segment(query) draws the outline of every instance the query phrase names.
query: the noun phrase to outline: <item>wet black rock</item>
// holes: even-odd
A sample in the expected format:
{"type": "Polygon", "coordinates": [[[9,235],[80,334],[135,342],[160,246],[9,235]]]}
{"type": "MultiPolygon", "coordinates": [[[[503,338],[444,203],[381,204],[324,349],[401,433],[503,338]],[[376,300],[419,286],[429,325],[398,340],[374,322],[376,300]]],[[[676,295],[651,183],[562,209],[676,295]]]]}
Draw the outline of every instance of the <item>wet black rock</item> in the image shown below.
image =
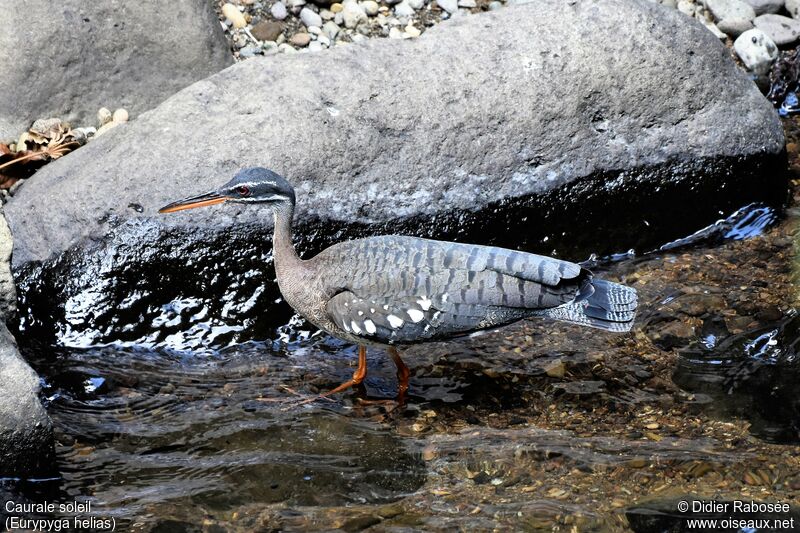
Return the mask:
{"type": "MultiPolygon", "coordinates": [[[[308,254],[335,240],[379,233],[408,233],[429,237],[498,244],[578,259],[632,248],[645,249],[689,233],[752,200],[782,204],[786,185],[783,131],[774,111],[711,34],[676,11],[631,0],[547,1],[443,23],[413,41],[377,41],[317,54],[250,59],[187,89],[152,111],[38,172],[6,206],[15,239],[14,262],[28,307],[21,310],[23,326],[41,325],[61,337],[81,328],[72,322],[90,323],[94,331],[77,342],[130,338],[173,308],[198,317],[204,300],[244,307],[239,317],[262,322],[277,295],[270,284],[265,292],[258,282],[273,277],[261,258],[269,260],[269,215],[262,209],[234,205],[157,218],[156,209],[170,200],[217,186],[242,166],[263,165],[283,174],[298,187],[298,234],[308,254]],[[248,285],[248,290],[230,291],[224,284],[248,285]],[[540,20],[555,21],[543,29],[540,20]]],[[[213,320],[233,324],[213,312],[213,320]]]]}
{"type": "Polygon", "coordinates": [[[0,320],[0,478],[8,477],[31,478],[51,474],[55,468],[55,456],[51,423],[39,399],[39,378],[20,356],[17,350],[16,343],[4,324],[0,320]]]}

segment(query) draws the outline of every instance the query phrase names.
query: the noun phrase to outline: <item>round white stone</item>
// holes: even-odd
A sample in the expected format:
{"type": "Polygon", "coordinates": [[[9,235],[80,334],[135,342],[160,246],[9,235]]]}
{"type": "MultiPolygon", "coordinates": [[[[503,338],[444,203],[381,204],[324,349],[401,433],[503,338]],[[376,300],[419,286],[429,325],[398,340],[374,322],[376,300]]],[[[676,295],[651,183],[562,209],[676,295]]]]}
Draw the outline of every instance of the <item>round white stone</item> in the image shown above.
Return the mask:
{"type": "Polygon", "coordinates": [[[776,60],[778,56],[778,47],[766,33],[759,29],[755,28],[747,31],[741,34],[734,43],[734,50],[748,69],[758,74],[764,74],[768,73],[772,65],[776,60]]]}

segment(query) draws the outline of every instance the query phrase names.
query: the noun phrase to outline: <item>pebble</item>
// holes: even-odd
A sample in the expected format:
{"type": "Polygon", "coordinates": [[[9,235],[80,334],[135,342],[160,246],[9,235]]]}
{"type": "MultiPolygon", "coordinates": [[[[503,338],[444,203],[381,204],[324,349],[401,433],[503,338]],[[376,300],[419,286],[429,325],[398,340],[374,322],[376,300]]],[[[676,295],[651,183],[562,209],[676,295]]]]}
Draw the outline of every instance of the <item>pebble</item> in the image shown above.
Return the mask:
{"type": "Polygon", "coordinates": [[[343,4],[342,19],[345,27],[349,29],[353,29],[357,27],[357,25],[368,18],[363,8],[354,0],[348,0],[343,4]]]}
{"type": "Polygon", "coordinates": [[[757,16],[758,15],[769,13],[778,13],[784,6],[784,0],[745,0],[754,10],[757,16]]]}
{"type": "Polygon", "coordinates": [[[312,38],[314,38],[322,33],[322,31],[320,27],[314,26],[309,26],[308,29],[308,33],[312,34],[312,38]]]}
{"type": "Polygon", "coordinates": [[[290,8],[295,9],[300,8],[306,4],[306,0],[287,0],[288,6],[290,8]]]}
{"type": "Polygon", "coordinates": [[[761,30],[756,28],[747,31],[741,34],[734,42],[734,50],[739,57],[748,69],[758,74],[764,75],[768,73],[773,63],[777,60],[778,52],[778,48],[774,42],[766,33],[761,30]]]}
{"type": "Polygon", "coordinates": [[[262,21],[255,25],[251,30],[253,37],[260,41],[276,41],[279,35],[281,35],[284,27],[282,23],[273,21],[262,21]]]}
{"type": "Polygon", "coordinates": [[[744,19],[725,19],[718,22],[717,25],[720,31],[735,38],[737,37],[746,31],[752,29],[753,25],[751,21],[744,19]]]}
{"type": "Polygon", "coordinates": [[[279,21],[283,20],[288,16],[288,12],[286,6],[282,2],[278,2],[273,4],[270,10],[272,17],[279,21]]]}
{"type": "Polygon", "coordinates": [[[247,26],[247,22],[244,16],[240,10],[234,5],[230,3],[227,3],[222,6],[222,12],[225,17],[230,21],[234,28],[240,29],[247,26]]]}
{"type": "Polygon", "coordinates": [[[389,39],[403,39],[404,37],[403,33],[400,29],[396,27],[391,27],[389,33],[389,39]]]}
{"type": "Polygon", "coordinates": [[[468,8],[473,8],[477,7],[477,4],[475,0],[458,0],[457,5],[459,6],[457,7],[468,8]]]}
{"type": "Polygon", "coordinates": [[[239,50],[239,57],[244,59],[253,57],[261,52],[261,47],[254,45],[249,45],[239,50]]]}
{"type": "Polygon", "coordinates": [[[303,32],[294,34],[289,40],[289,43],[295,46],[300,47],[304,47],[308,45],[311,40],[310,34],[303,32]]]}
{"type": "Polygon", "coordinates": [[[278,51],[282,53],[295,53],[298,51],[297,50],[287,43],[283,43],[278,46],[278,51]]]}
{"type": "Polygon", "coordinates": [[[793,18],[800,18],[800,0],[785,0],[785,8],[793,18]]]}
{"type": "Polygon", "coordinates": [[[325,34],[321,34],[318,38],[318,42],[324,46],[326,47],[330,47],[331,43],[331,39],[326,35],[325,34]]]}
{"type": "Polygon", "coordinates": [[[779,46],[791,44],[797,41],[800,36],[800,21],[780,15],[772,14],[766,14],[758,17],[754,20],[754,25],[765,33],[779,46]]]}
{"type": "Polygon", "coordinates": [[[566,367],[561,359],[555,359],[544,366],[545,373],[550,377],[557,378],[564,378],[566,371],[566,367]]]}
{"type": "Polygon", "coordinates": [[[402,0],[399,4],[395,5],[394,10],[395,15],[400,18],[406,18],[413,17],[415,13],[414,8],[409,4],[407,0],[402,0]]]}
{"type": "Polygon", "coordinates": [[[321,27],[323,23],[321,16],[317,13],[308,7],[303,7],[300,13],[300,19],[306,27],[316,26],[314,27],[321,27]]]}
{"type": "Polygon", "coordinates": [[[437,5],[442,9],[448,13],[452,14],[458,11],[458,4],[457,0],[436,0],[437,5]]]}
{"type": "Polygon", "coordinates": [[[343,11],[343,5],[340,3],[332,3],[330,7],[330,11],[335,14],[340,12],[343,11]]]}
{"type": "Polygon", "coordinates": [[[235,48],[238,49],[242,48],[248,44],[248,42],[247,37],[243,34],[236,34],[233,38],[233,43],[235,48]]]}
{"type": "Polygon", "coordinates": [[[405,33],[408,37],[413,38],[419,37],[421,34],[421,30],[420,30],[413,25],[414,24],[409,23],[407,27],[405,29],[405,33]]]}
{"type": "Polygon", "coordinates": [[[488,8],[490,11],[494,11],[502,8],[504,6],[501,2],[497,0],[493,0],[493,1],[489,3],[488,8]]]}
{"type": "Polygon", "coordinates": [[[321,15],[322,19],[326,21],[331,20],[334,18],[335,14],[331,11],[327,9],[322,9],[320,12],[320,17],[321,15]]]}
{"type": "Polygon", "coordinates": [[[727,39],[727,35],[720,30],[713,22],[709,21],[704,18],[697,19],[718,38],[723,41],[727,39]]]}
{"type": "Polygon", "coordinates": [[[728,19],[745,19],[751,21],[756,17],[755,12],[753,8],[743,0],[706,0],[706,5],[716,21],[728,19]]]}
{"type": "Polygon", "coordinates": [[[368,16],[374,16],[378,14],[379,8],[378,3],[373,0],[366,0],[361,4],[365,11],[368,16]]]}
{"type": "Polygon", "coordinates": [[[112,121],[118,123],[123,123],[129,121],[129,115],[127,111],[123,108],[118,108],[120,109],[115,110],[112,116],[112,121]]]}
{"type": "Polygon", "coordinates": [[[104,107],[98,110],[97,118],[100,126],[102,126],[112,121],[112,112],[108,109],[104,107]]]}
{"type": "Polygon", "coordinates": [[[318,52],[323,50],[324,48],[322,44],[317,41],[313,41],[309,44],[308,48],[309,52],[313,53],[314,52],[318,52]]]}
{"type": "Polygon", "coordinates": [[[694,16],[696,8],[694,3],[687,0],[680,0],[677,5],[677,9],[681,12],[689,16],[694,16]]]}
{"type": "Polygon", "coordinates": [[[94,135],[94,139],[102,135],[108,131],[118,126],[121,122],[116,122],[112,120],[112,121],[105,124],[99,128],[97,130],[94,135]]]}
{"type": "Polygon", "coordinates": [[[323,24],[322,29],[323,33],[332,41],[334,41],[340,30],[340,27],[336,23],[332,21],[328,21],[323,24]]]}
{"type": "Polygon", "coordinates": [[[422,9],[425,5],[425,0],[407,0],[409,4],[413,9],[417,10],[422,9]]]}

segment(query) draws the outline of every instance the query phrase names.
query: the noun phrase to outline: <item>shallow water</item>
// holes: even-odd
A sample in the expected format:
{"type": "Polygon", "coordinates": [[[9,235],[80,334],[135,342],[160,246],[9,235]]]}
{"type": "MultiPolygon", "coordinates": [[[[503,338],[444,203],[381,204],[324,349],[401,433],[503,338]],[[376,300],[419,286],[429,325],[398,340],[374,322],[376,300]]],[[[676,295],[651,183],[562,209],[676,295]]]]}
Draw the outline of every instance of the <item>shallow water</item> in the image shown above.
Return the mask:
{"type": "Polygon", "coordinates": [[[60,479],[30,484],[0,483],[17,498],[91,499],[96,516],[116,518],[122,530],[146,531],[301,530],[337,527],[345,530],[472,529],[680,531],[670,508],[681,495],[797,502],[800,489],[796,343],[799,335],[791,278],[793,218],[777,222],[773,213],[755,205],[703,231],[643,256],[628,255],[590,261],[607,276],[638,287],[642,308],[633,334],[616,336],[566,325],[530,321],[456,341],[410,349],[406,358],[413,370],[408,406],[366,404],[358,398],[392,398],[396,390],[393,367],[379,350],[370,350],[370,373],[364,390],[303,406],[290,403],[336,385],[353,373],[355,348],[309,330],[299,319],[275,331],[273,341],[238,344],[209,353],[115,346],[62,349],[23,343],[25,354],[43,377],[46,401],[57,430],[60,479]]]}

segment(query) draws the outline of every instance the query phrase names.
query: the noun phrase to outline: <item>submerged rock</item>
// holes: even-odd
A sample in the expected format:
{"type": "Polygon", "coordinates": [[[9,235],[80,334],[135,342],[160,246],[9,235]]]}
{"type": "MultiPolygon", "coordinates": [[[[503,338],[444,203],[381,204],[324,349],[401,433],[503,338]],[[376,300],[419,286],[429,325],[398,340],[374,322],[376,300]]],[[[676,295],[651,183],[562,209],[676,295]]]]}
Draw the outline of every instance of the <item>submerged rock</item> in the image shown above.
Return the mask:
{"type": "MultiPolygon", "coordinates": [[[[716,414],[741,416],[751,421],[750,431],[761,439],[783,443],[800,443],[800,405],[794,392],[800,373],[800,366],[797,349],[800,338],[800,318],[792,314],[777,325],[729,336],[717,345],[716,340],[717,334],[713,331],[704,336],[705,342],[682,351],[672,379],[684,389],[705,397],[708,410],[716,414]]],[[[781,315],[777,308],[762,312],[763,319],[775,319],[775,314],[781,315]]]]}
{"type": "Polygon", "coordinates": [[[0,321],[0,477],[39,477],[53,472],[55,468],[55,458],[52,425],[38,397],[39,389],[39,378],[20,356],[14,339],[2,321],[0,321]]]}
{"type": "Polygon", "coordinates": [[[187,88],[152,112],[43,169],[11,199],[6,210],[16,239],[14,263],[24,291],[23,327],[40,326],[58,336],[83,327],[93,327],[93,342],[172,322],[148,322],[177,301],[208,302],[215,310],[234,297],[226,287],[253,285],[234,299],[245,303],[242,314],[261,324],[276,295],[262,260],[269,260],[269,218],[265,209],[233,205],[170,216],[156,216],[157,208],[176,198],[218,186],[242,166],[262,165],[281,173],[296,185],[299,205],[296,217],[302,249],[310,253],[336,240],[378,233],[398,233],[497,244],[583,259],[589,254],[650,247],[689,233],[719,218],[719,214],[758,199],[780,205],[786,192],[784,137],[774,110],[711,34],[676,11],[632,0],[576,1],[549,0],[473,17],[457,17],[410,42],[376,41],[310,56],[255,58],[187,88]],[[209,282],[222,291],[211,296],[209,282]]]}
{"type": "Polygon", "coordinates": [[[0,21],[0,54],[7,59],[0,63],[0,140],[15,137],[28,128],[32,121],[43,116],[55,116],[82,124],[93,124],[96,110],[103,105],[128,108],[135,116],[153,107],[177,91],[198,80],[230,65],[233,61],[211,4],[186,0],[172,1],[167,9],[162,2],[151,0],[128,2],[121,0],[100,3],[66,0],[55,4],[44,0],[5,3],[0,21]]]}

